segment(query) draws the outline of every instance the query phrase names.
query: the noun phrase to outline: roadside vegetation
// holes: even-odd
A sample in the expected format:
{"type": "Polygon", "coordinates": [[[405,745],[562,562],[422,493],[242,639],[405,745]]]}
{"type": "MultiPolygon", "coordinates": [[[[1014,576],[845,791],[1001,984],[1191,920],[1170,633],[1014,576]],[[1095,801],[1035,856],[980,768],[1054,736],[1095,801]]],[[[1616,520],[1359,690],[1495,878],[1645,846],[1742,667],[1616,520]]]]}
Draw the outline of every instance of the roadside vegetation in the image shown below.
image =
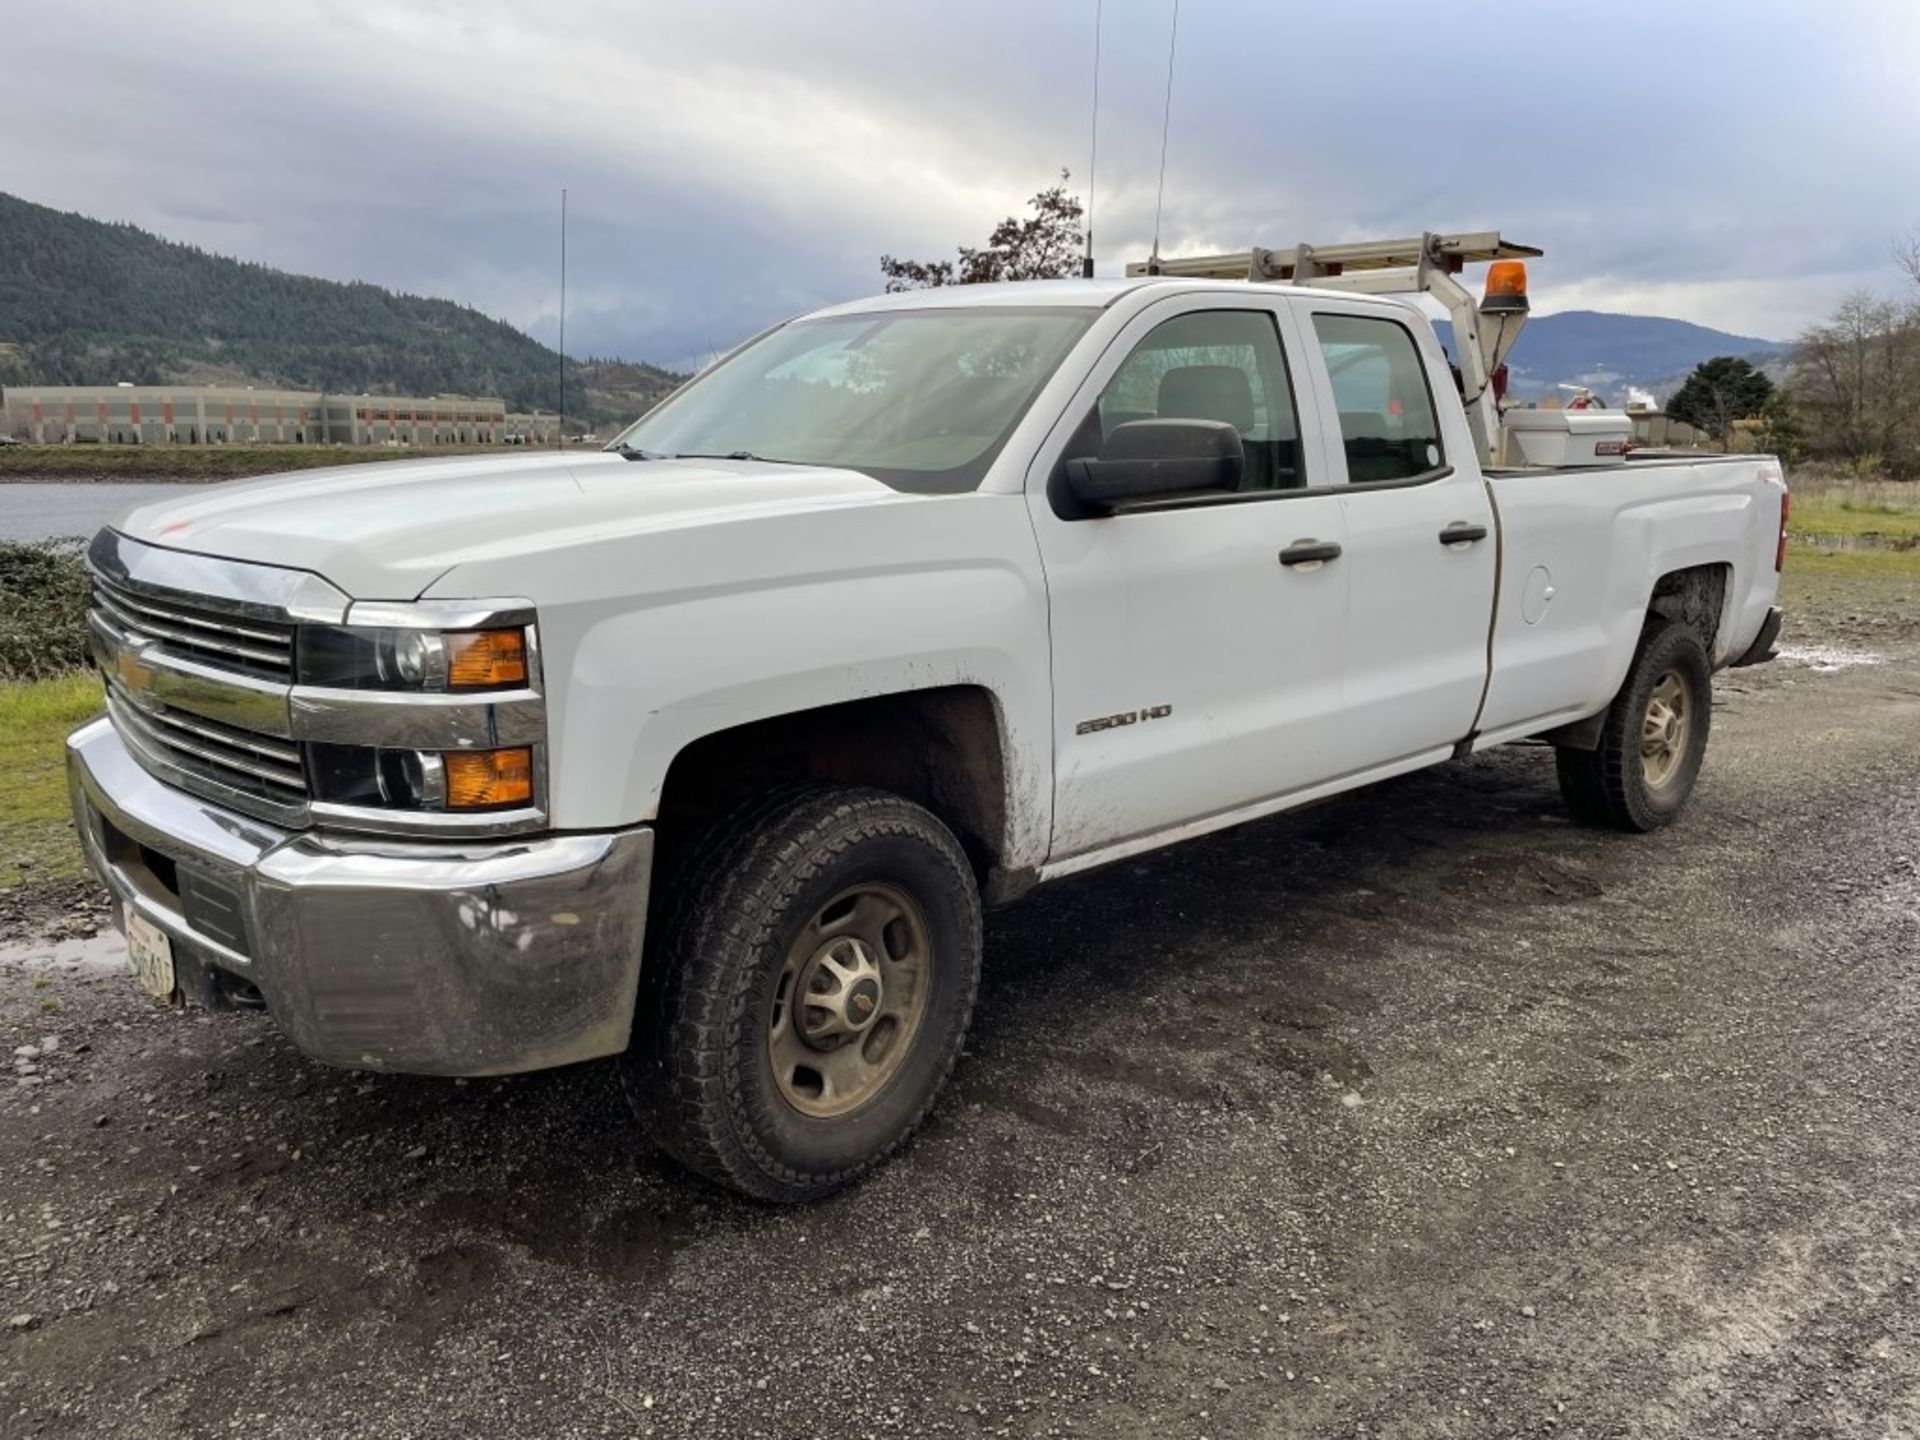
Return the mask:
{"type": "Polygon", "coordinates": [[[28,481],[204,481],[233,479],[330,466],[449,457],[483,453],[512,454],[513,448],[494,445],[453,445],[413,448],[270,445],[247,446],[86,444],[0,446],[0,483],[28,481]]]}
{"type": "Polygon", "coordinates": [[[100,709],[100,684],[85,668],[87,649],[84,617],[88,588],[77,541],[37,544],[0,543],[0,892],[24,883],[64,879],[80,873],[81,861],[69,819],[62,742],[67,732],[100,709]]]}
{"type": "Polygon", "coordinates": [[[82,668],[88,659],[85,615],[89,585],[80,557],[79,540],[31,543],[0,542],[0,683],[52,678],[82,668]]]}

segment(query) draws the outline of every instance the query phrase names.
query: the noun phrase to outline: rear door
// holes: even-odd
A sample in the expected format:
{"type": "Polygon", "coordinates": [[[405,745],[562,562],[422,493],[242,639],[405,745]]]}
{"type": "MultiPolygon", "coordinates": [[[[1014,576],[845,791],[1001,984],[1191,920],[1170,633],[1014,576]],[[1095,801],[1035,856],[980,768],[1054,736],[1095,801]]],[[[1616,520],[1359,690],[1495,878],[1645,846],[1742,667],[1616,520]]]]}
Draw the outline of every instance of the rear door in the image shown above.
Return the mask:
{"type": "Polygon", "coordinates": [[[1340,493],[1307,488],[1324,482],[1325,462],[1297,339],[1275,296],[1209,293],[1163,300],[1142,310],[1109,346],[1034,463],[1027,497],[1044,564],[1049,596],[1055,725],[1054,862],[1175,829],[1329,778],[1341,727],[1340,649],[1346,623],[1347,580],[1341,561],[1298,561],[1301,542],[1338,546],[1345,540],[1340,493]],[[1121,423],[1149,417],[1224,420],[1239,428],[1248,459],[1242,489],[1234,496],[1079,518],[1063,491],[1065,458],[1097,454],[1104,435],[1121,423]]]}
{"type": "Polygon", "coordinates": [[[1338,417],[1339,433],[1329,446],[1344,478],[1348,615],[1342,680],[1350,720],[1341,768],[1352,772],[1436,751],[1463,739],[1473,727],[1485,686],[1498,548],[1493,509],[1456,395],[1434,391],[1434,377],[1449,375],[1431,327],[1403,308],[1300,297],[1299,320],[1310,338],[1312,371],[1325,414],[1338,417]]]}

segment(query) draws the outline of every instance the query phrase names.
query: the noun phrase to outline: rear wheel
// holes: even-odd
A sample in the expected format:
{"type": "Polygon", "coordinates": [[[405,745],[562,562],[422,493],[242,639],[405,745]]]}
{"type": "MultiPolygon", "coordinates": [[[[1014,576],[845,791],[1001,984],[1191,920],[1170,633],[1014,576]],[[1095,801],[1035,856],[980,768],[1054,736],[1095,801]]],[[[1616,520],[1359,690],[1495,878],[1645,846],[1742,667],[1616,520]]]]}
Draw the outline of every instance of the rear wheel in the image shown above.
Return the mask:
{"type": "Polygon", "coordinates": [[[766,797],[717,827],[684,869],[646,962],[634,1045],[623,1066],[629,1099],[662,1148],[708,1178],[765,1201],[799,1201],[827,1193],[857,1178],[897,1148],[923,1120],[958,1056],[977,988],[981,945],[980,899],[971,869],[955,837],[929,812],[897,796],[869,789],[820,786],[766,797]]]}
{"type": "Polygon", "coordinates": [[[1626,681],[1607,712],[1597,747],[1592,752],[1563,747],[1556,752],[1561,793],[1575,819],[1590,825],[1645,833],[1670,823],[1686,804],[1697,778],[1709,736],[1711,713],[1710,663],[1699,637],[1688,627],[1660,621],[1646,632],[1626,681]]]}

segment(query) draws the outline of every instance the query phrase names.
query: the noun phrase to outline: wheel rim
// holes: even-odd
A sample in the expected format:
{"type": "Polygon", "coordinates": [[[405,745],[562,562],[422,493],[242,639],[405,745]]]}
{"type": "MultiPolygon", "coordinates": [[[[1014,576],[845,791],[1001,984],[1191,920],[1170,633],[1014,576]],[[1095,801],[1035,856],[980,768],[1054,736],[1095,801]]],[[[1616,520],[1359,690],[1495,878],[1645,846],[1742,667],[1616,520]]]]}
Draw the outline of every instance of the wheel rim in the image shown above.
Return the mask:
{"type": "Polygon", "coordinates": [[[816,911],[790,946],[777,982],[767,1034],[767,1051],[776,1085],[784,1099],[803,1114],[823,1118],[842,1116],[874,1098],[898,1072],[914,1042],[927,1008],[933,964],[927,925],[916,902],[890,885],[866,884],[841,891],[816,911]]]}
{"type": "Polygon", "coordinates": [[[1673,784],[1681,771],[1691,732],[1694,709],[1690,690],[1684,677],[1677,671],[1666,671],[1659,677],[1651,691],[1643,720],[1641,752],[1645,782],[1651,790],[1662,790],[1673,784]]]}

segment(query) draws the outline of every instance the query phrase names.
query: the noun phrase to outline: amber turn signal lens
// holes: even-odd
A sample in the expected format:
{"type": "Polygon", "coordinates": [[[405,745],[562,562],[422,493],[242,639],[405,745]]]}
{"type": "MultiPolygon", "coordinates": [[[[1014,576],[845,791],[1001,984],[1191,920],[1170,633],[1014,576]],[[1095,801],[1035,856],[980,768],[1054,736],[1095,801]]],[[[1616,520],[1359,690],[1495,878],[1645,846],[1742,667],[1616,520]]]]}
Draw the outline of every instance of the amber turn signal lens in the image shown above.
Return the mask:
{"type": "Polygon", "coordinates": [[[525,633],[518,628],[449,634],[445,637],[448,654],[448,680],[452,687],[498,686],[525,683],[527,679],[525,633]]]}
{"type": "Polygon", "coordinates": [[[447,808],[451,810],[531,803],[532,798],[532,762],[530,748],[518,747],[484,752],[452,752],[444,755],[447,808]]]}

